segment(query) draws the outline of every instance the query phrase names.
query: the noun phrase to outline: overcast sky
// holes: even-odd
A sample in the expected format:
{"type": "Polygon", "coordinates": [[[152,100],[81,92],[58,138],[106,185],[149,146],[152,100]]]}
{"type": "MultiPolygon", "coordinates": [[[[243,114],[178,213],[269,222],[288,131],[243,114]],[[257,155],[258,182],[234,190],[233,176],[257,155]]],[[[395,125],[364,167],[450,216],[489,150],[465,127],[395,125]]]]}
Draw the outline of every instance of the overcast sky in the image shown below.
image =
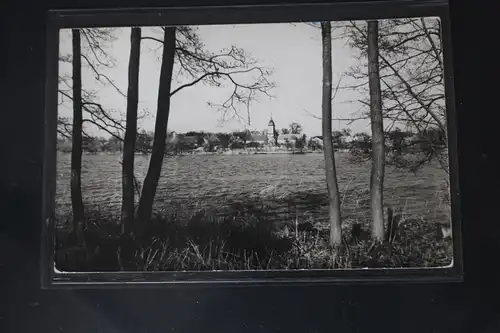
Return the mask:
{"type": "MultiPolygon", "coordinates": [[[[261,95],[258,102],[252,104],[250,110],[251,124],[235,120],[221,122],[221,114],[216,109],[208,107],[207,102],[220,103],[229,97],[227,90],[199,84],[184,90],[172,97],[168,129],[178,132],[185,132],[189,130],[223,132],[247,128],[260,130],[266,129],[271,114],[279,130],[294,121],[300,123],[308,136],[321,135],[321,121],[308,114],[321,115],[322,65],[321,31],[305,24],[255,24],[246,25],[200,26],[198,32],[207,49],[214,52],[232,45],[243,48],[259,61],[260,66],[272,68],[274,72],[270,78],[277,86],[270,92],[276,97],[272,99],[261,95]]],[[[153,131],[157,100],[161,50],[154,41],[144,40],[141,45],[139,108],[148,110],[151,116],[140,121],[139,127],[153,131]]],[[[116,61],[116,67],[102,71],[126,93],[128,81],[127,76],[130,45],[130,28],[120,28],[115,31],[116,39],[107,51],[116,61]]],[[[126,107],[126,99],[109,86],[105,86],[95,81],[90,68],[84,67],[82,71],[83,81],[83,89],[96,91],[98,101],[104,108],[118,110],[124,114],[126,107]]],[[[341,40],[333,40],[333,79],[334,85],[350,65],[355,65],[360,61],[352,56],[356,53],[341,40]]],[[[359,99],[359,95],[354,91],[339,91],[333,105],[333,118],[348,118],[356,114],[360,107],[359,103],[350,101],[359,99]]],[[[355,132],[371,132],[367,122],[363,121],[349,125],[345,122],[333,121],[333,130],[348,127],[355,132]]],[[[60,54],[71,54],[71,32],[63,29],[60,36],[60,54]]],[[[60,115],[71,116],[71,103],[64,103],[59,110],[60,115]]],[[[71,74],[71,64],[60,66],[60,74],[71,74]]],[[[150,36],[155,33],[150,28],[143,28],[143,36],[150,36]]],[[[107,136],[93,129],[87,128],[93,134],[107,136]]],[[[179,78],[180,82],[190,82],[186,79],[179,78]]],[[[174,81],[173,88],[180,84],[174,81]]],[[[246,110],[242,108],[242,113],[246,115],[246,110]]]]}

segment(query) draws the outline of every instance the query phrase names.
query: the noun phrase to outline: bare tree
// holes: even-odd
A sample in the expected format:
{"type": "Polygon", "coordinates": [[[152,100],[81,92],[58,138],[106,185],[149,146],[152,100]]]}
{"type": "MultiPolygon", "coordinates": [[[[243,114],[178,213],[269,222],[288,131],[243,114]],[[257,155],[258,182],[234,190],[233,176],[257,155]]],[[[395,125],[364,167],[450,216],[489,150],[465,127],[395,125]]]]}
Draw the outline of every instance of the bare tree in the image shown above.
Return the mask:
{"type": "Polygon", "coordinates": [[[334,152],[332,139],[332,58],[331,35],[331,22],[321,22],[323,54],[323,80],[322,103],[322,133],[324,141],[325,170],[329,201],[330,235],[330,246],[336,246],[341,245],[342,239],[341,221],[340,202],[340,198],[337,179],[334,152]]]}
{"type": "MultiPolygon", "coordinates": [[[[119,95],[126,97],[125,93],[120,89],[115,82],[104,73],[104,70],[115,67],[115,61],[109,54],[107,50],[109,46],[115,39],[113,29],[101,28],[93,29],[80,29],[81,43],[81,50],[80,54],[82,67],[87,67],[94,76],[95,80],[103,86],[111,85],[119,95]]],[[[123,134],[125,129],[124,121],[117,111],[107,109],[101,104],[96,102],[97,98],[98,90],[91,91],[82,87],[81,94],[83,112],[82,115],[82,126],[91,125],[105,132],[114,137],[123,138],[123,134]]],[[[63,73],[59,74],[59,84],[60,104],[64,104],[67,101],[72,101],[73,82],[72,79],[63,73]]],[[[71,131],[70,127],[65,126],[63,117],[59,116],[62,121],[59,122],[58,133],[62,136],[66,136],[71,131]]],[[[74,54],[60,54],[59,59],[62,64],[67,63],[71,63],[74,57],[74,54]]]]}
{"type": "MultiPolygon", "coordinates": [[[[112,40],[111,35],[109,31],[105,29],[101,32],[87,29],[71,29],[72,43],[72,51],[71,55],[66,55],[60,54],[59,59],[61,63],[66,63],[72,66],[72,75],[59,75],[59,90],[61,98],[60,104],[70,101],[72,105],[72,120],[67,117],[58,116],[58,124],[57,128],[59,135],[71,140],[71,182],[70,184],[73,215],[73,231],[77,234],[79,243],[82,241],[83,231],[86,229],[82,193],[81,174],[83,147],[83,140],[91,136],[84,130],[84,123],[89,120],[84,118],[84,111],[97,115],[102,108],[99,104],[89,102],[95,97],[95,92],[90,91],[85,91],[82,87],[82,68],[84,64],[91,67],[96,72],[99,65],[107,65],[99,58],[104,51],[100,43],[106,40],[112,40]],[[93,56],[98,65],[94,65],[90,60],[93,56]]],[[[107,83],[114,84],[107,76],[97,76],[97,80],[106,80],[107,83]]],[[[103,118],[107,117],[112,120],[106,113],[103,118]]],[[[92,123],[96,120],[90,120],[92,123]]]]}
{"type": "Polygon", "coordinates": [[[152,152],[148,169],[144,182],[137,212],[137,217],[140,222],[150,222],[152,215],[153,203],[161,172],[164,157],[166,141],[168,119],[170,110],[170,101],[172,77],[172,73],[174,65],[176,34],[176,27],[168,27],[164,29],[163,48],[163,53],[160,73],[158,101],[152,152]]]}
{"type": "MultiPolygon", "coordinates": [[[[93,28],[91,29],[80,29],[82,44],[81,49],[82,67],[86,67],[94,77],[95,81],[104,87],[111,86],[117,94],[126,99],[126,93],[104,72],[116,66],[116,61],[108,51],[109,46],[116,40],[114,33],[115,28],[93,28]]],[[[89,90],[82,87],[83,126],[91,126],[106,133],[120,142],[123,142],[125,130],[125,117],[120,110],[113,110],[98,102],[98,96],[99,90],[89,90]]],[[[72,91],[73,90],[71,77],[69,77],[63,73],[59,74],[59,84],[60,104],[73,100],[72,91]]],[[[62,137],[66,137],[71,136],[72,126],[67,126],[68,119],[60,115],[58,117],[58,134],[62,137]]],[[[60,54],[59,59],[61,64],[70,63],[72,62],[73,55],[69,54],[60,54]]],[[[148,116],[147,110],[138,110],[138,120],[148,116]]],[[[91,135],[84,130],[83,136],[86,137],[91,135]]],[[[139,148],[136,146],[137,151],[147,153],[139,148]]]]}
{"type": "Polygon", "coordinates": [[[127,108],[126,123],[126,129],[124,138],[123,149],[122,178],[122,209],[121,214],[122,232],[126,233],[130,233],[133,227],[135,208],[134,177],[134,166],[135,148],[137,133],[137,113],[138,105],[139,83],[140,43],[141,45],[141,28],[133,27],[131,30],[131,44],[128,74],[127,108]]]}
{"type": "Polygon", "coordinates": [[[378,41],[378,21],[373,20],[367,22],[368,50],[368,66],[370,99],[370,112],[372,135],[372,162],[370,183],[371,197],[372,229],[372,233],[374,240],[381,241],[384,239],[384,225],[383,198],[385,159],[384,144],[384,132],[382,112],[382,103],[379,72],[378,41]]]}
{"type": "Polygon", "coordinates": [[[151,40],[161,43],[163,48],[158,104],[153,145],[150,162],[144,182],[137,212],[137,218],[141,221],[149,221],[152,216],[152,210],[162,166],[168,120],[170,109],[170,99],[179,92],[200,83],[215,87],[222,87],[225,82],[232,87],[230,96],[220,104],[209,102],[208,105],[215,107],[221,112],[223,121],[229,117],[245,120],[239,111],[238,105],[242,105],[246,110],[248,116],[250,103],[256,99],[258,94],[263,94],[270,97],[269,92],[275,85],[268,80],[271,71],[257,65],[255,61],[242,49],[233,46],[216,54],[207,52],[194,27],[164,27],[163,31],[164,37],[160,39],[153,36],[141,37],[145,40],[151,40]],[[174,75],[174,62],[178,63],[178,70],[175,74],[191,81],[187,83],[183,83],[172,89],[172,79],[174,75]]]}
{"type": "Polygon", "coordinates": [[[73,231],[78,237],[82,237],[82,232],[85,226],[83,226],[84,220],[84,209],[81,186],[82,147],[82,109],[81,86],[82,82],[81,75],[81,38],[79,29],[72,29],[72,36],[73,60],[73,111],[71,165],[71,197],[73,216],[73,231]]]}
{"type": "MultiPolygon", "coordinates": [[[[393,155],[385,161],[401,168],[408,168],[414,171],[435,158],[440,163],[443,170],[448,173],[446,133],[446,120],[444,86],[444,78],[440,21],[433,18],[407,18],[403,19],[380,20],[379,25],[379,49],[381,93],[384,108],[385,130],[390,131],[393,127],[402,125],[414,132],[419,139],[409,141],[403,148],[412,148],[413,153],[411,159],[405,159],[403,155],[393,154],[391,150],[385,151],[393,155]],[[439,132],[445,139],[441,141],[430,140],[426,134],[429,130],[439,132]]],[[[360,64],[349,69],[346,74],[355,81],[342,89],[354,89],[361,93],[368,91],[368,75],[363,63],[366,58],[368,39],[364,25],[367,23],[350,21],[338,25],[337,30],[339,34],[334,38],[344,38],[352,48],[357,50],[360,64]]],[[[361,115],[356,119],[369,119],[369,112],[365,112],[370,104],[367,98],[358,99],[361,105],[361,115]]]]}

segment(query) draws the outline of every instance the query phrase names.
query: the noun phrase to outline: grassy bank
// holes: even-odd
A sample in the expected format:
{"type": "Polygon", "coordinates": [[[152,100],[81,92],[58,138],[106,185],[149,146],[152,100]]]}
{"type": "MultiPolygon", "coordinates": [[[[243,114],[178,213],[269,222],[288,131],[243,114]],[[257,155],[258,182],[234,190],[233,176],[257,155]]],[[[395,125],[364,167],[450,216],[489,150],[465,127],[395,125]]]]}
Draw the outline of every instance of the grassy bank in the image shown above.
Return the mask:
{"type": "MultiPolygon", "coordinates": [[[[117,218],[97,210],[87,212],[88,229],[85,235],[85,247],[77,245],[69,230],[70,216],[60,216],[57,221],[56,266],[60,271],[107,271],[126,270],[131,271],[174,270],[256,270],[279,269],[328,269],[335,268],[428,267],[444,266],[450,264],[452,256],[451,241],[443,238],[435,224],[420,217],[408,216],[403,219],[395,242],[372,249],[370,237],[353,238],[351,227],[356,221],[344,220],[344,249],[338,253],[328,247],[328,225],[307,219],[289,217],[281,220],[273,219],[264,206],[245,203],[236,203],[225,209],[227,214],[220,216],[217,211],[203,210],[191,215],[177,213],[169,214],[164,212],[158,215],[134,238],[120,236],[117,218]]],[[[369,225],[364,225],[364,229],[368,230],[369,225]]]]}

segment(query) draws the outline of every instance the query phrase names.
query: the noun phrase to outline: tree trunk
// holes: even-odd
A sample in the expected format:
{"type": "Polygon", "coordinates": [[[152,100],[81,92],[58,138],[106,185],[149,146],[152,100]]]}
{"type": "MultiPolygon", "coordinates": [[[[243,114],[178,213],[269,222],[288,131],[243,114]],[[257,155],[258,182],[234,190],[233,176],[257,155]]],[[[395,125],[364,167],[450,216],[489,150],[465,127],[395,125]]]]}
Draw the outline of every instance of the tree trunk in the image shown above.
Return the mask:
{"type": "Polygon", "coordinates": [[[72,29],[72,36],[73,58],[72,62],[73,70],[73,114],[72,137],[71,164],[71,198],[73,214],[73,231],[81,241],[83,229],[85,229],[84,222],[84,208],[82,196],[81,183],[82,151],[82,125],[83,121],[82,116],[82,102],[81,57],[81,44],[80,31],[77,29],[72,29]]]}
{"type": "Polygon", "coordinates": [[[332,58],[331,35],[331,22],[321,22],[323,53],[323,79],[322,102],[322,128],[324,144],[325,170],[329,201],[330,235],[330,243],[331,247],[340,245],[342,241],[340,202],[340,198],[337,180],[334,152],[332,139],[332,58]]]}
{"type": "Polygon", "coordinates": [[[121,214],[122,232],[129,234],[133,230],[135,207],[134,178],[134,166],[135,148],[137,133],[137,113],[138,105],[139,83],[140,43],[141,45],[141,29],[135,27],[131,29],[131,44],[128,74],[127,111],[126,120],[126,130],[124,138],[122,173],[122,210],[121,214]]]}
{"type": "Polygon", "coordinates": [[[170,107],[170,100],[172,73],[174,64],[176,27],[165,27],[162,62],[160,73],[158,101],[152,152],[148,169],[144,182],[138,208],[137,215],[138,220],[143,223],[147,223],[151,220],[152,214],[153,203],[162,167],[166,142],[167,129],[170,107]]]}
{"type": "Polygon", "coordinates": [[[384,135],[381,92],[379,69],[378,27],[378,21],[368,21],[368,69],[370,97],[370,112],[372,135],[372,163],[370,183],[371,197],[372,229],[372,235],[374,240],[381,241],[384,239],[384,226],[383,197],[385,158],[384,145],[384,135]]]}

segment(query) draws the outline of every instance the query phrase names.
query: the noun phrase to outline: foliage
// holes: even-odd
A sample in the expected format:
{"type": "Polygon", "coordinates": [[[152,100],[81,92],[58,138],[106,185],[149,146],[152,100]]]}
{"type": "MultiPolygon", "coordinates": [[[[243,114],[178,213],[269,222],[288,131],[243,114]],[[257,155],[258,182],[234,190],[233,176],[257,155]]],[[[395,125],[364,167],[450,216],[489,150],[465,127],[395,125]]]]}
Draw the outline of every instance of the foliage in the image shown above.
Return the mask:
{"type": "Polygon", "coordinates": [[[285,146],[287,150],[293,149],[294,148],[294,144],[287,138],[284,139],[285,143],[284,141],[284,146],[285,146]]]}
{"type": "Polygon", "coordinates": [[[250,140],[251,140],[252,136],[251,132],[248,130],[244,130],[246,131],[241,131],[233,132],[232,134],[233,136],[238,138],[244,143],[245,143],[250,140]]]}
{"type": "Polygon", "coordinates": [[[342,131],[332,131],[333,142],[334,148],[341,149],[345,148],[346,146],[346,144],[344,134],[342,131]]]}
{"type": "Polygon", "coordinates": [[[307,137],[304,133],[303,135],[299,136],[295,142],[295,148],[300,150],[301,151],[306,147],[307,137]]]}
{"type": "Polygon", "coordinates": [[[262,145],[258,142],[249,142],[249,143],[245,145],[247,146],[245,147],[250,148],[258,149],[262,147],[262,145]]]}
{"type": "Polygon", "coordinates": [[[322,142],[317,139],[319,138],[310,138],[308,141],[307,145],[308,149],[313,150],[311,151],[321,150],[323,149],[323,145],[320,143],[322,142]]]}
{"type": "Polygon", "coordinates": [[[205,151],[209,152],[213,152],[218,146],[220,143],[220,141],[217,135],[215,134],[208,134],[210,135],[206,135],[205,138],[203,148],[204,146],[205,151]]]}
{"type": "Polygon", "coordinates": [[[228,149],[229,147],[231,135],[228,133],[217,133],[216,135],[219,141],[219,144],[222,149],[228,149]]]}
{"type": "Polygon", "coordinates": [[[285,134],[290,134],[290,129],[286,128],[282,128],[281,131],[281,133],[287,135],[285,134]]]}
{"type": "MultiPolygon", "coordinates": [[[[290,129],[289,133],[292,134],[301,134],[303,130],[302,125],[296,122],[292,122],[289,126],[290,129]]],[[[284,132],[283,134],[285,134],[284,132]]]]}
{"type": "Polygon", "coordinates": [[[230,137],[229,144],[229,148],[232,149],[241,149],[245,148],[245,141],[244,141],[238,136],[233,135],[230,137]]]}
{"type": "MultiPolygon", "coordinates": [[[[392,165],[407,163],[404,167],[409,167],[409,160],[411,156],[433,150],[444,150],[446,147],[444,134],[439,130],[431,128],[421,133],[415,133],[402,130],[398,127],[385,133],[387,157],[387,164],[392,165]],[[400,160],[395,160],[396,155],[400,160]]],[[[166,153],[187,152],[201,146],[207,147],[206,138],[210,152],[216,146],[222,149],[242,149],[246,147],[253,147],[254,143],[247,142],[251,137],[251,133],[247,131],[240,131],[229,133],[216,133],[200,131],[191,131],[177,134],[177,140],[172,140],[172,133],[168,134],[166,153]]],[[[348,149],[353,154],[369,158],[371,151],[371,139],[368,133],[357,133],[352,136],[347,128],[332,132],[334,147],[338,149],[348,149]],[[347,137],[354,141],[348,141],[347,137]]],[[[119,152],[122,148],[122,139],[112,136],[107,139],[102,137],[93,137],[83,136],[83,151],[90,153],[107,152],[119,152]]],[[[304,133],[295,142],[295,146],[288,140],[288,148],[302,149],[306,148],[312,151],[322,150],[321,137],[308,138],[304,133]]],[[[147,154],[151,152],[153,133],[142,129],[137,135],[136,152],[147,154]]],[[[59,137],[57,144],[58,152],[71,152],[71,140],[59,137]]]]}
{"type": "Polygon", "coordinates": [[[150,153],[152,149],[153,139],[154,133],[145,131],[146,130],[143,130],[137,133],[136,142],[135,148],[137,152],[141,152],[144,154],[150,153]]]}

